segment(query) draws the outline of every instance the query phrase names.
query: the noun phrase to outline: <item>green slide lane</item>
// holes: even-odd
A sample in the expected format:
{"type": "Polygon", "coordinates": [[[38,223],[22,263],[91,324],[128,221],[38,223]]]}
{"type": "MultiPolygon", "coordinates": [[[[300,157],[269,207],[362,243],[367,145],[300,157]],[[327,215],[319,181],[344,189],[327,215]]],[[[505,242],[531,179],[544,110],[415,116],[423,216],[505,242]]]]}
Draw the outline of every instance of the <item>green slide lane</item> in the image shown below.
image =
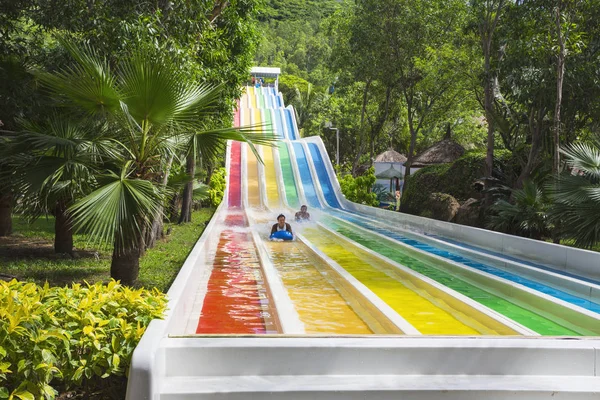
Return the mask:
{"type": "Polygon", "coordinates": [[[283,142],[279,142],[279,149],[280,161],[282,173],[285,189],[286,197],[290,207],[297,208],[299,207],[299,201],[293,172],[288,149],[287,145],[283,142]]]}
{"type": "Polygon", "coordinates": [[[452,275],[442,270],[443,266],[439,266],[427,261],[420,260],[411,251],[400,246],[393,246],[375,235],[359,232],[354,228],[331,218],[326,217],[323,222],[330,228],[352,240],[407,267],[444,285],[470,298],[542,335],[555,336],[578,336],[582,334],[569,329],[551,320],[515,304],[504,298],[495,295],[479,287],[473,285],[463,280],[456,275],[452,275]]]}

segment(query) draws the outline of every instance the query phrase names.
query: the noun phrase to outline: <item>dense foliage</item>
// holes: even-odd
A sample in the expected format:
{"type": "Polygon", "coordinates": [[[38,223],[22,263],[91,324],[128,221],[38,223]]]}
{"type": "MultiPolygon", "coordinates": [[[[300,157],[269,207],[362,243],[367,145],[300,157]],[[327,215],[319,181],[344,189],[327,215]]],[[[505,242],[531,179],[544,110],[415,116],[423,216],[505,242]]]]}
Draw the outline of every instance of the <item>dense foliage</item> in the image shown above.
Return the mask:
{"type": "Polygon", "coordinates": [[[59,389],[63,390],[82,385],[92,387],[108,377],[124,375],[128,369],[133,351],[151,319],[161,318],[166,307],[166,298],[157,291],[135,290],[122,286],[113,281],[108,284],[82,285],[76,284],[71,287],[42,287],[32,283],[0,281],[0,398],[28,400],[37,399],[55,399],[59,389]]]}
{"type": "Polygon", "coordinates": [[[374,168],[371,168],[361,175],[355,178],[350,174],[346,174],[342,176],[338,176],[341,190],[347,200],[357,203],[366,205],[375,206],[379,206],[379,201],[377,197],[377,194],[372,191],[373,186],[376,182],[376,178],[374,172],[374,168]]]}
{"type": "MultiPolygon", "coordinates": [[[[280,66],[285,74],[281,86],[287,102],[295,102],[293,86],[303,95],[312,84],[312,92],[320,95],[319,101],[297,103],[309,117],[302,121],[304,135],[321,135],[330,155],[336,154],[335,136],[326,126],[340,128],[340,161],[356,176],[367,170],[376,155],[391,147],[411,159],[449,132],[453,140],[483,156],[473,163],[461,159],[451,172],[437,171],[446,177],[441,181],[425,170],[415,180],[407,176],[404,203],[409,212],[421,213],[424,198],[420,192],[435,193],[437,183],[442,185],[441,191],[462,200],[475,196],[470,187],[478,180],[483,186],[481,206],[487,209],[499,198],[514,205],[517,191],[528,181],[543,182],[550,175],[573,167],[560,158],[559,148],[579,142],[589,143],[600,125],[599,66],[600,60],[600,4],[599,0],[563,2],[544,0],[513,2],[502,0],[447,1],[367,0],[323,2],[323,10],[315,11],[313,2],[267,1],[261,20],[265,35],[256,58],[256,63],[280,66]],[[432,176],[435,183],[428,181],[425,176],[432,176]]],[[[592,241],[600,224],[584,224],[569,213],[571,223],[587,232],[588,239],[576,243],[592,241]]],[[[552,236],[574,237],[575,232],[554,223],[552,236]]],[[[579,191],[579,201],[586,202],[584,192],[579,191]]]]}

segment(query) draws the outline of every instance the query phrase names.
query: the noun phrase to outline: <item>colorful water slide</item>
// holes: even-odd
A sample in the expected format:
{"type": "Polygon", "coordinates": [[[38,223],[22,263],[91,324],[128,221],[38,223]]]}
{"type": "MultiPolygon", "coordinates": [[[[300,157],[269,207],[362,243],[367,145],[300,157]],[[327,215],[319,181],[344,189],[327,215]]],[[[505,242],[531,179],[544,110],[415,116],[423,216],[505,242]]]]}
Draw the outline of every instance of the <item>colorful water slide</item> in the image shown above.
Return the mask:
{"type": "Polygon", "coordinates": [[[269,87],[246,87],[235,116],[235,124],[260,126],[280,139],[271,147],[258,146],[256,155],[247,144],[228,142],[226,159],[227,185],[224,199],[169,292],[169,312],[165,321],[153,321],[134,356],[127,399],[305,398],[326,399],[358,398],[473,399],[594,398],[600,391],[600,339],[600,304],[600,258],[587,252],[356,204],[345,200],[321,138],[300,138],[293,108],[284,106],[281,95],[269,87]],[[287,216],[296,236],[293,242],[269,241],[270,228],[280,212],[287,216]],[[296,222],[291,219],[301,204],[308,205],[312,221],[296,222]],[[568,342],[554,337],[570,337],[568,342]]]}

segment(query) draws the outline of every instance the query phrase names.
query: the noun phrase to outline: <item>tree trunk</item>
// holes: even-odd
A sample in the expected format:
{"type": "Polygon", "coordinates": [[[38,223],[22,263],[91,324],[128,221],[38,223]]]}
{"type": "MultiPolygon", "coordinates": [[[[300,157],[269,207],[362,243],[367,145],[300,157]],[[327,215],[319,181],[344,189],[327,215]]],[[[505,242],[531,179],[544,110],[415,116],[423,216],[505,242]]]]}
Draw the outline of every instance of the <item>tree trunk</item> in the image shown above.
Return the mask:
{"type": "Polygon", "coordinates": [[[132,286],[137,280],[139,273],[139,268],[140,252],[138,248],[132,249],[123,249],[119,250],[118,246],[115,246],[112,257],[111,268],[111,278],[121,281],[122,285],[132,286]]]}
{"type": "MultiPolygon", "coordinates": [[[[408,109],[408,118],[409,128],[411,136],[408,156],[405,165],[404,183],[403,184],[402,193],[405,194],[409,185],[408,181],[410,177],[411,171],[411,166],[413,161],[416,144],[417,132],[414,127],[414,123],[411,111],[410,113],[410,106],[408,109]]],[[[401,201],[401,210],[405,210],[405,206],[406,202],[401,201]]]]}
{"type": "MultiPolygon", "coordinates": [[[[494,140],[493,101],[493,89],[490,63],[491,53],[491,38],[484,38],[483,46],[485,63],[484,72],[485,76],[484,91],[484,105],[487,124],[487,139],[486,152],[485,175],[486,178],[492,178],[493,174],[494,140]]],[[[484,206],[489,206],[493,203],[493,198],[490,191],[487,191],[484,200],[484,206]]],[[[490,189],[491,179],[485,179],[485,189],[490,189]]]]}
{"type": "Polygon", "coordinates": [[[370,79],[365,82],[365,87],[363,93],[363,99],[362,103],[360,124],[359,133],[359,142],[357,148],[357,153],[354,160],[352,168],[352,175],[356,176],[357,167],[363,152],[363,138],[364,122],[366,110],[366,107],[368,99],[368,93],[371,83],[370,79]]]}
{"type": "Polygon", "coordinates": [[[566,54],[564,39],[561,32],[561,8],[562,2],[559,0],[556,13],[556,20],[557,38],[560,49],[558,56],[557,69],[557,94],[554,118],[554,133],[553,131],[554,138],[553,145],[554,149],[553,156],[553,168],[552,170],[555,175],[559,173],[560,155],[559,149],[560,145],[560,118],[562,98],[562,91],[565,66],[565,58],[566,54]]]}
{"type": "Polygon", "coordinates": [[[532,130],[532,142],[527,162],[516,182],[515,187],[518,189],[522,188],[524,181],[529,179],[532,172],[538,163],[540,153],[542,149],[542,141],[543,119],[546,112],[542,106],[537,112],[537,121],[535,116],[536,112],[532,110],[529,124],[532,130]]]}
{"type": "MultiPolygon", "coordinates": [[[[485,16],[479,25],[479,30],[484,58],[484,107],[488,126],[487,135],[487,148],[486,155],[485,174],[487,178],[491,178],[493,174],[494,138],[494,127],[493,104],[494,99],[493,90],[493,81],[491,67],[491,56],[492,52],[493,36],[501,15],[504,6],[506,2],[503,0],[499,0],[495,6],[493,2],[486,2],[485,16]]],[[[491,205],[492,199],[491,193],[488,192],[485,197],[485,205],[491,205]]],[[[490,181],[486,180],[486,187],[490,181]]]]}
{"type": "Polygon", "coordinates": [[[4,236],[8,236],[12,234],[12,193],[9,192],[8,194],[0,195],[0,237],[4,236]]]}
{"type": "MultiPolygon", "coordinates": [[[[191,222],[192,209],[193,195],[193,189],[194,179],[187,183],[184,189],[182,199],[182,208],[180,217],[178,222],[179,224],[189,222],[191,222]]],[[[187,156],[186,167],[186,171],[189,176],[193,178],[195,174],[195,155],[191,154],[187,156]]]]}
{"type": "Polygon", "coordinates": [[[170,202],[169,209],[169,220],[170,222],[174,222],[178,220],[179,214],[180,201],[180,197],[179,193],[175,193],[172,198],[170,202]]]}
{"type": "Polygon", "coordinates": [[[73,254],[73,231],[71,223],[66,212],[68,207],[66,201],[61,200],[56,203],[55,210],[55,234],[54,247],[55,253],[66,254],[73,254]]]}
{"type": "MultiPolygon", "coordinates": [[[[164,205],[161,205],[157,211],[151,228],[146,236],[146,248],[150,248],[154,247],[156,240],[163,237],[163,231],[164,205]]],[[[171,156],[168,161],[162,181],[162,186],[166,187],[168,180],[173,159],[173,156],[171,156]]]]}

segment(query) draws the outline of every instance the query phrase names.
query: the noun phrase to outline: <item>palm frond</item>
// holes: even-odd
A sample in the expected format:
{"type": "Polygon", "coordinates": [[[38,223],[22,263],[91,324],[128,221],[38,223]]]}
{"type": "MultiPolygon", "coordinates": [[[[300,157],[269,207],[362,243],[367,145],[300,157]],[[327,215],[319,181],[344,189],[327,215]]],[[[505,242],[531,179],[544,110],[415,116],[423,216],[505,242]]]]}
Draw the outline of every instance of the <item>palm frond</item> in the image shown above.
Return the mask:
{"type": "Polygon", "coordinates": [[[140,179],[129,178],[126,173],[130,163],[127,163],[120,177],[114,174],[107,175],[108,182],[70,207],[69,211],[75,228],[88,234],[93,243],[107,245],[115,245],[119,248],[138,248],[144,227],[150,227],[155,216],[160,212],[164,199],[164,194],[153,182],[140,179]]]}
{"type": "Polygon", "coordinates": [[[194,200],[197,201],[203,201],[209,198],[210,194],[209,195],[210,188],[211,187],[207,185],[202,183],[196,183],[198,182],[194,183],[194,188],[192,194],[194,200]]]}
{"type": "Polygon", "coordinates": [[[248,143],[249,147],[258,160],[262,163],[262,159],[258,153],[255,146],[259,145],[273,147],[278,140],[272,133],[265,133],[260,129],[256,129],[257,126],[250,126],[237,128],[231,127],[207,130],[202,132],[197,133],[195,139],[197,148],[200,153],[209,157],[213,157],[219,153],[223,148],[227,140],[233,140],[248,143]]]}
{"type": "Polygon", "coordinates": [[[583,142],[577,142],[566,148],[561,149],[561,152],[568,157],[567,163],[570,167],[575,168],[579,171],[596,179],[600,179],[600,148],[592,146],[591,144],[583,142]]]}
{"type": "Polygon", "coordinates": [[[52,73],[34,69],[30,70],[41,82],[49,90],[67,99],[72,105],[83,109],[90,113],[113,112],[119,108],[120,95],[116,85],[116,76],[112,73],[108,61],[100,56],[87,44],[76,44],[74,40],[59,36],[58,40],[74,59],[75,64],[52,73]]]}

